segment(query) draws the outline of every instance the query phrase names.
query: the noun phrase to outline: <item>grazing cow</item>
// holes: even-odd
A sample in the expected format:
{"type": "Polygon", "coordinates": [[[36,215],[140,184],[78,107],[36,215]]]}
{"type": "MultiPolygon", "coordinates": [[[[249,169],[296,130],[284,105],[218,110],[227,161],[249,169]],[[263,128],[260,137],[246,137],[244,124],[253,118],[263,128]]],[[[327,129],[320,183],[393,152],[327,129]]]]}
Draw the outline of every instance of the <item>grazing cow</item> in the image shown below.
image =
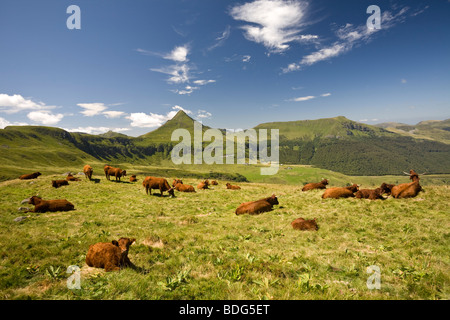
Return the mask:
{"type": "Polygon", "coordinates": [[[102,242],[91,245],[90,244],[88,252],[86,255],[86,264],[91,267],[103,268],[107,271],[117,271],[125,267],[132,266],[132,264],[128,257],[129,248],[137,239],[124,238],[120,238],[118,241],[114,240],[111,243],[107,242],[102,242]]]}
{"type": "Polygon", "coordinates": [[[54,188],[58,188],[65,185],[69,185],[68,181],[66,180],[52,180],[52,185],[54,188]]]}
{"type": "Polygon", "coordinates": [[[83,169],[83,171],[85,175],[85,177],[89,179],[90,180],[92,180],[93,169],[92,168],[90,165],[85,165],[83,169]]]}
{"type": "Polygon", "coordinates": [[[130,178],[130,182],[136,182],[137,180],[136,175],[131,175],[130,178]]]}
{"type": "Polygon", "coordinates": [[[345,187],[338,187],[326,189],[323,195],[322,196],[323,199],[330,198],[336,199],[339,198],[343,198],[354,197],[354,193],[358,191],[360,187],[356,184],[351,185],[353,186],[345,187]]]}
{"type": "Polygon", "coordinates": [[[305,185],[302,189],[302,191],[307,191],[315,189],[326,189],[326,185],[328,185],[328,181],[329,180],[325,179],[318,183],[309,183],[305,185]]]}
{"type": "Polygon", "coordinates": [[[172,187],[175,187],[178,183],[183,184],[182,180],[180,179],[174,179],[173,182],[172,187]]]}
{"type": "Polygon", "coordinates": [[[385,191],[381,188],[378,188],[374,189],[361,189],[356,192],[355,195],[356,198],[363,199],[375,200],[379,199],[383,200],[387,199],[382,196],[382,195],[384,192],[385,191]]]}
{"type": "Polygon", "coordinates": [[[316,218],[315,218],[312,220],[306,220],[302,218],[298,218],[291,222],[293,229],[297,230],[316,231],[317,231],[319,227],[318,226],[316,222],[316,218]]]}
{"type": "Polygon", "coordinates": [[[146,193],[151,195],[151,190],[154,189],[159,189],[160,191],[160,196],[163,196],[163,192],[166,191],[168,192],[170,196],[175,197],[174,193],[174,189],[172,186],[172,189],[166,179],[149,176],[145,178],[143,182],[143,186],[145,187],[146,193]]]}
{"type": "Polygon", "coordinates": [[[37,213],[37,212],[41,213],[48,212],[67,211],[74,210],[74,205],[68,201],[64,199],[60,200],[43,200],[39,197],[37,196],[33,196],[29,198],[28,203],[31,204],[35,205],[35,206],[34,210],[26,211],[29,212],[33,212],[37,213]]]}
{"type": "Polygon", "coordinates": [[[123,175],[125,178],[126,174],[126,170],[121,170],[123,169],[113,167],[109,167],[107,171],[107,176],[106,176],[109,181],[110,179],[111,178],[109,177],[114,176],[116,181],[120,181],[120,179],[123,175]]]}
{"type": "Polygon", "coordinates": [[[198,184],[197,189],[208,189],[209,183],[208,179],[207,179],[203,181],[198,184]]]}
{"type": "Polygon", "coordinates": [[[394,186],[395,186],[394,184],[390,184],[382,183],[380,187],[382,190],[384,194],[385,192],[388,196],[391,195],[391,191],[394,186]]]}
{"type": "Polygon", "coordinates": [[[177,191],[184,192],[196,192],[193,186],[191,185],[186,185],[181,183],[177,183],[175,186],[175,188],[177,191]]]}
{"type": "Polygon", "coordinates": [[[235,185],[232,185],[229,183],[226,184],[227,189],[236,190],[242,189],[240,187],[235,185]]]}
{"type": "Polygon", "coordinates": [[[214,181],[211,181],[211,185],[218,185],[218,182],[216,180],[212,180],[214,181]]]}
{"type": "Polygon", "coordinates": [[[25,174],[20,176],[19,179],[24,180],[32,179],[36,179],[37,177],[41,175],[41,173],[39,172],[34,172],[36,173],[29,174],[25,174]]]}
{"type": "Polygon", "coordinates": [[[265,212],[272,211],[273,209],[273,205],[278,205],[279,203],[277,198],[274,193],[271,197],[266,198],[254,201],[242,203],[236,210],[234,214],[239,215],[247,213],[251,215],[253,215],[265,212]]]}
{"type": "Polygon", "coordinates": [[[80,179],[75,177],[70,173],[69,173],[66,178],[67,181],[80,181],[80,179]]]}
{"type": "Polygon", "coordinates": [[[414,170],[410,170],[410,179],[414,181],[413,182],[400,184],[401,185],[397,185],[392,188],[391,193],[394,198],[411,198],[417,196],[420,191],[424,191],[420,185],[419,180],[420,180],[418,175],[414,170]]]}

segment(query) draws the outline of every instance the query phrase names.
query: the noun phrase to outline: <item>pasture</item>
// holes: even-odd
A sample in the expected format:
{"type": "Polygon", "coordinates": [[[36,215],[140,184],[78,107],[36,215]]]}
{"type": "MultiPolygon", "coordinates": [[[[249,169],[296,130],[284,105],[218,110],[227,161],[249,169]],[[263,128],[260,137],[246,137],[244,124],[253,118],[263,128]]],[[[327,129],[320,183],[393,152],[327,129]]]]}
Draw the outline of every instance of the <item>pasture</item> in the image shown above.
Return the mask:
{"type": "MultiPolygon", "coordinates": [[[[176,198],[160,197],[155,189],[152,196],[146,195],[142,183],[145,176],[145,167],[127,169],[128,175],[121,182],[107,181],[100,166],[94,166],[93,181],[82,179],[56,189],[51,186],[51,180],[64,179],[63,174],[51,174],[42,169],[43,175],[34,180],[9,180],[0,183],[0,299],[287,299],[450,299],[449,218],[450,186],[430,184],[425,176],[421,177],[426,191],[411,199],[364,200],[356,199],[321,199],[322,191],[301,192],[303,184],[293,182],[291,175],[304,173],[313,176],[312,169],[299,167],[281,172],[271,184],[265,176],[265,181],[248,183],[218,180],[219,185],[192,193],[175,192],[176,198]],[[136,267],[113,272],[87,267],[85,257],[91,243],[116,241],[121,237],[137,238],[127,255],[136,267]],[[19,207],[34,207],[20,202],[37,193],[44,199],[67,199],[75,205],[75,211],[37,214],[17,211],[19,207]],[[275,192],[279,202],[272,211],[253,216],[236,216],[234,212],[239,203],[268,197],[275,192]],[[81,267],[81,289],[68,290],[66,269],[72,265],[81,267]],[[381,289],[369,290],[365,283],[370,276],[365,269],[373,264],[381,269],[381,289]],[[300,217],[317,220],[319,231],[301,231],[293,229],[289,223],[300,217]],[[226,182],[241,186],[241,190],[226,190],[226,182]],[[130,174],[137,174],[137,182],[129,183],[130,174]],[[14,220],[22,216],[28,217],[20,222],[14,220]],[[291,180],[287,184],[283,174],[291,180]]],[[[335,173],[336,179],[330,178],[330,187],[352,182],[361,183],[362,177],[350,178],[335,173]]],[[[171,185],[173,178],[181,178],[185,184],[197,185],[201,179],[161,174],[171,185]]],[[[365,188],[383,181],[397,183],[389,177],[364,178],[365,188]]],[[[249,168],[250,176],[256,176],[256,169],[249,168]]],[[[316,173],[319,182],[323,172],[316,173]]],[[[395,177],[405,183],[409,179],[395,177]]],[[[72,172],[83,171],[75,167],[72,172]]]]}

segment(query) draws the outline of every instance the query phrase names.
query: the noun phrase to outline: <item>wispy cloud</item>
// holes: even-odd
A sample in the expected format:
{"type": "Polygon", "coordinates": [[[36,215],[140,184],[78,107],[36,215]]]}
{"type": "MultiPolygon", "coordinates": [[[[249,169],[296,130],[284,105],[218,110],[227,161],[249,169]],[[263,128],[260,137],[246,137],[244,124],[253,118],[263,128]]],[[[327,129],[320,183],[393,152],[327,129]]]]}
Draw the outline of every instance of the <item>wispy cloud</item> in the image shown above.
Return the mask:
{"type": "MultiPolygon", "coordinates": [[[[305,101],[311,100],[317,98],[316,96],[305,96],[301,97],[294,98],[287,100],[288,101],[300,102],[305,101]]],[[[320,97],[326,97],[331,96],[331,93],[323,93],[325,94],[321,94],[320,97]]]]}
{"type": "Polygon", "coordinates": [[[11,122],[8,120],[4,118],[0,117],[0,129],[3,129],[8,126],[19,126],[28,125],[28,123],[20,122],[11,122]]]}
{"type": "Polygon", "coordinates": [[[231,27],[229,26],[227,26],[225,30],[216,38],[215,39],[215,43],[206,50],[210,51],[213,50],[218,47],[222,46],[229,37],[231,32],[231,27]]]}
{"type": "Polygon", "coordinates": [[[306,9],[308,4],[306,1],[294,0],[285,1],[281,0],[258,0],[241,5],[237,5],[231,8],[230,15],[236,20],[252,23],[241,27],[244,31],[244,35],[247,40],[262,44],[269,50],[269,53],[280,53],[289,49],[290,43],[296,41],[307,41],[318,38],[314,35],[301,35],[301,29],[305,21],[306,9]]]}
{"type": "Polygon", "coordinates": [[[335,32],[337,39],[335,42],[330,45],[324,46],[316,51],[304,56],[299,62],[289,64],[286,68],[282,68],[282,72],[285,73],[301,70],[305,66],[310,66],[316,63],[336,57],[348,52],[358,45],[370,42],[377,33],[381,30],[386,30],[395,26],[396,24],[404,22],[406,18],[406,13],[409,9],[407,6],[394,13],[388,10],[383,11],[381,18],[381,29],[370,29],[365,25],[355,26],[349,23],[337,29],[335,32]]]}
{"type": "Polygon", "coordinates": [[[163,58],[177,62],[186,62],[188,61],[187,56],[189,53],[189,49],[187,45],[183,45],[185,46],[180,46],[176,47],[169,53],[163,56],[163,58]]]}
{"type": "Polygon", "coordinates": [[[158,72],[166,74],[170,76],[167,80],[168,83],[177,84],[189,82],[190,78],[190,68],[187,64],[183,64],[181,65],[173,65],[165,67],[157,68],[152,68],[149,70],[156,72],[158,72]]]}
{"type": "Polygon", "coordinates": [[[79,132],[91,134],[100,134],[105,133],[109,131],[118,132],[118,133],[125,132],[131,130],[130,128],[117,128],[103,127],[99,127],[87,126],[89,127],[85,127],[69,128],[71,129],[65,128],[61,128],[69,132],[79,132]]]}
{"type": "MultiPolygon", "coordinates": [[[[123,116],[127,113],[120,111],[107,110],[108,106],[103,103],[80,103],[76,105],[80,107],[85,110],[79,112],[85,116],[90,117],[91,117],[99,115],[103,115],[108,118],[118,118],[123,116]]],[[[112,104],[113,106],[116,105],[122,105],[120,104],[112,104]]]]}

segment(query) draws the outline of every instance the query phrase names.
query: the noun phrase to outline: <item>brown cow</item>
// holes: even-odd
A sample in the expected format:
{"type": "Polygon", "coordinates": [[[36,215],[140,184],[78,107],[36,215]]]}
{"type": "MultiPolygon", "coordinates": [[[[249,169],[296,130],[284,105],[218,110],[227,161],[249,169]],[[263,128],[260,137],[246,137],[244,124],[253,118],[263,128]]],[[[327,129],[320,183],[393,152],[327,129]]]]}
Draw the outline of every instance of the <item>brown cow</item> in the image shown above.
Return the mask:
{"type": "Polygon", "coordinates": [[[114,240],[111,243],[107,242],[102,242],[91,245],[90,244],[88,252],[86,255],[86,264],[91,267],[103,268],[107,271],[117,271],[125,267],[132,266],[132,264],[128,257],[129,248],[137,239],[124,238],[120,238],[118,241],[114,240]]]}
{"type": "Polygon", "coordinates": [[[39,197],[37,196],[33,196],[29,198],[28,203],[31,204],[35,205],[35,206],[34,210],[30,210],[26,212],[37,212],[41,213],[48,212],[67,211],[74,210],[74,205],[68,201],[64,199],[60,200],[43,200],[39,197]]]}
{"type": "Polygon", "coordinates": [[[163,191],[168,191],[169,195],[173,197],[175,197],[174,193],[174,189],[172,186],[172,189],[166,179],[148,176],[144,179],[143,184],[144,188],[145,186],[146,194],[151,194],[151,190],[154,189],[159,189],[160,191],[160,196],[163,196],[163,191]]]}
{"type": "Polygon", "coordinates": [[[183,184],[182,180],[180,179],[174,179],[172,185],[172,187],[175,187],[178,183],[183,184]]]}
{"type": "Polygon", "coordinates": [[[123,175],[125,178],[126,174],[126,170],[121,170],[123,169],[113,167],[109,167],[106,173],[107,174],[106,176],[109,181],[110,179],[110,177],[113,176],[115,177],[115,180],[120,182],[120,179],[123,175]]]}
{"type": "Polygon", "coordinates": [[[108,172],[110,168],[112,168],[111,166],[107,165],[105,165],[104,168],[105,177],[109,180],[109,177],[108,172]]]}
{"type": "Polygon", "coordinates": [[[271,197],[266,198],[254,201],[247,202],[243,203],[236,209],[235,214],[239,215],[247,213],[251,215],[253,215],[265,212],[272,211],[273,209],[273,205],[278,205],[279,203],[277,198],[274,193],[271,197]]]}
{"type": "Polygon", "coordinates": [[[54,188],[58,188],[65,185],[69,185],[68,181],[66,180],[52,180],[52,185],[54,188]]]}
{"type": "Polygon", "coordinates": [[[380,187],[382,190],[384,194],[385,192],[388,196],[391,195],[391,191],[394,186],[395,186],[394,184],[390,184],[382,183],[380,187]]]}
{"type": "Polygon", "coordinates": [[[80,179],[75,177],[70,173],[69,173],[66,178],[67,181],[80,181],[80,179]]]}
{"type": "Polygon", "coordinates": [[[211,185],[218,185],[218,182],[216,180],[212,180],[214,181],[211,181],[211,185]]]}
{"type": "Polygon", "coordinates": [[[316,231],[318,230],[318,226],[316,222],[316,218],[315,218],[312,220],[306,220],[302,218],[298,218],[291,222],[293,229],[299,230],[316,231]]]}
{"type": "Polygon", "coordinates": [[[358,191],[360,187],[356,184],[351,185],[353,186],[345,187],[338,187],[326,189],[323,195],[322,196],[323,199],[330,198],[336,199],[339,198],[343,198],[354,197],[354,193],[358,191]]]}
{"type": "Polygon", "coordinates": [[[85,165],[83,169],[83,171],[85,175],[85,177],[89,179],[90,180],[92,180],[93,169],[92,168],[90,165],[85,165]]]}
{"type": "Polygon", "coordinates": [[[36,179],[37,177],[41,175],[41,173],[39,172],[34,172],[36,173],[29,174],[25,174],[20,176],[19,179],[24,180],[32,179],[36,179]]]}
{"type": "Polygon", "coordinates": [[[329,180],[325,179],[318,183],[309,183],[305,185],[302,189],[302,191],[307,191],[315,189],[326,189],[326,185],[328,185],[328,181],[329,180]]]}
{"type": "Polygon", "coordinates": [[[184,192],[196,192],[193,186],[191,185],[186,185],[181,183],[177,183],[175,186],[175,188],[177,191],[184,192]]]}
{"type": "Polygon", "coordinates": [[[410,170],[410,179],[414,181],[410,183],[405,183],[398,185],[394,186],[391,191],[392,196],[395,198],[409,198],[417,196],[420,191],[424,191],[420,185],[419,180],[420,180],[418,175],[414,170],[410,170]]]}
{"type": "Polygon", "coordinates": [[[382,196],[382,195],[384,192],[385,191],[381,188],[378,188],[374,189],[361,189],[356,192],[355,195],[356,198],[363,199],[375,200],[379,199],[383,200],[387,199],[382,196]]]}
{"type": "Polygon", "coordinates": [[[130,182],[136,182],[137,180],[136,175],[131,175],[130,178],[130,182]]]}
{"type": "Polygon", "coordinates": [[[207,179],[203,181],[198,184],[197,189],[208,189],[209,183],[208,179],[207,179]]]}
{"type": "Polygon", "coordinates": [[[226,184],[227,189],[236,190],[242,189],[240,187],[235,185],[232,185],[229,183],[226,184]]]}

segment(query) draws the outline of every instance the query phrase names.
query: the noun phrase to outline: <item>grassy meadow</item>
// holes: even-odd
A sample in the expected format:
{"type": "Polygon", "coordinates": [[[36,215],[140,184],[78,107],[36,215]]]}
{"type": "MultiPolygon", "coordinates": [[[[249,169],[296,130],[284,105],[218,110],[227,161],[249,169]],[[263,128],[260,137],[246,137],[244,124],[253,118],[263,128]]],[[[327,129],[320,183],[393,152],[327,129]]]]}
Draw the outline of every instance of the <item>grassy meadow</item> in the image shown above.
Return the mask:
{"type": "MultiPolygon", "coordinates": [[[[260,176],[258,166],[226,166],[214,168],[217,172],[233,171],[243,174],[250,182],[231,182],[242,186],[241,191],[227,190],[223,179],[209,190],[199,190],[194,194],[176,192],[176,198],[160,197],[158,190],[151,196],[146,195],[141,180],[149,173],[154,174],[157,168],[124,166],[130,174],[137,174],[138,183],[107,181],[102,173],[102,164],[95,164],[93,181],[82,180],[57,189],[51,187],[51,180],[65,178],[64,171],[80,172],[82,168],[41,168],[42,176],[35,180],[22,181],[17,179],[0,182],[0,299],[284,299],[450,299],[449,218],[450,188],[447,184],[448,176],[422,177],[425,192],[413,199],[362,200],[356,199],[322,200],[322,191],[301,192],[303,183],[329,178],[331,186],[340,186],[352,182],[360,183],[365,187],[377,186],[382,182],[399,183],[408,181],[408,177],[348,177],[338,173],[302,166],[281,167],[277,176],[260,176]],[[136,267],[107,273],[103,270],[88,267],[84,261],[90,244],[110,241],[122,237],[137,238],[130,248],[129,257],[136,267]],[[37,214],[19,212],[18,207],[33,207],[20,201],[38,193],[43,199],[67,199],[75,205],[75,211],[37,214]],[[273,211],[254,216],[235,216],[234,211],[240,203],[266,197],[276,193],[280,204],[273,211]],[[306,219],[318,218],[319,231],[294,231],[289,223],[300,216],[306,219]],[[66,269],[73,264],[81,268],[81,289],[68,290],[66,269]],[[373,264],[381,269],[381,289],[369,290],[365,284],[370,275],[365,269],[373,264]],[[28,217],[20,222],[13,220],[22,216],[28,217]]],[[[172,178],[182,178],[184,183],[196,186],[200,179],[193,175],[184,179],[187,168],[169,168],[160,167],[161,173],[171,184],[172,178]]],[[[191,173],[208,175],[209,168],[191,166],[191,173]]]]}

